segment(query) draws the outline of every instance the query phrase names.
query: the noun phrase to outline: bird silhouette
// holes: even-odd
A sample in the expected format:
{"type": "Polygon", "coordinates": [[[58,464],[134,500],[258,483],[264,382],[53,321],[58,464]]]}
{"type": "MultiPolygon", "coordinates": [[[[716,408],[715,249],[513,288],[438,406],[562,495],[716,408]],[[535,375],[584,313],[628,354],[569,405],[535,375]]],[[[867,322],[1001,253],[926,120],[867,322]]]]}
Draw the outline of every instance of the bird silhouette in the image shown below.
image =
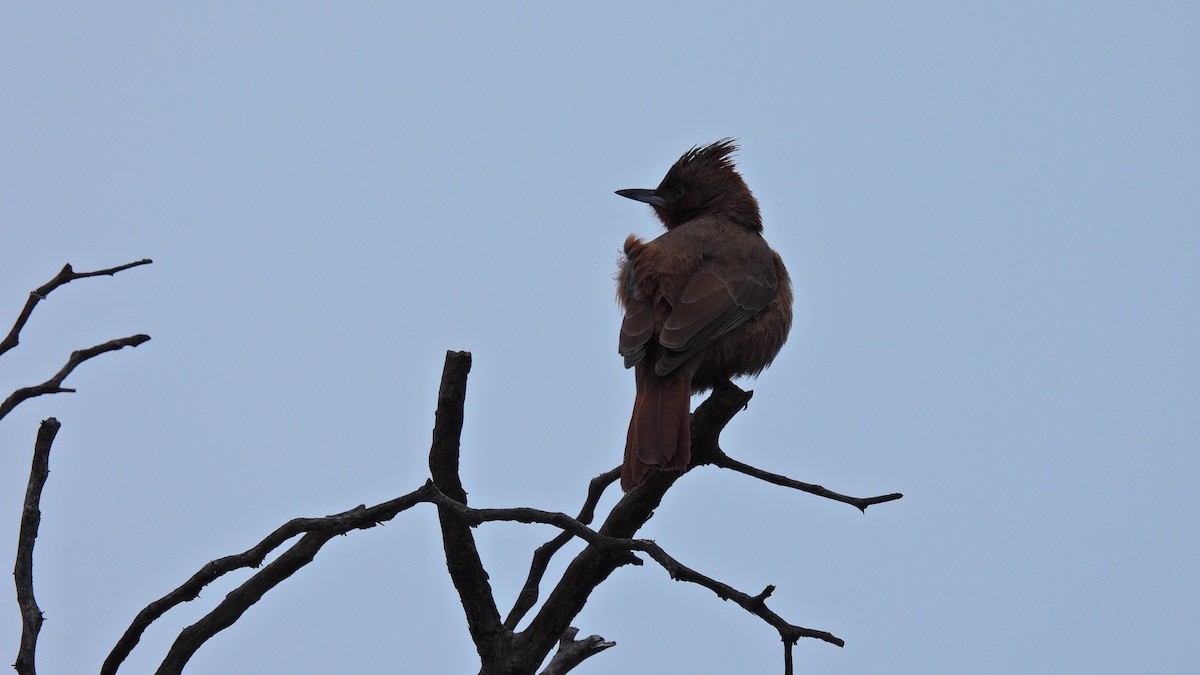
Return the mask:
{"type": "Polygon", "coordinates": [[[649,204],[667,231],[648,243],[631,234],[626,240],[617,275],[617,297],[624,310],[618,346],[626,367],[635,369],[636,395],[629,427],[621,475],[622,490],[628,491],[642,482],[654,469],[685,471],[690,463],[690,397],[741,376],[757,375],[772,362],[785,342],[792,324],[792,294],[789,276],[779,255],[764,241],[758,203],[730,157],[738,148],[730,138],[686,151],[670,168],[656,189],[620,189],[615,194],[649,204]]]}

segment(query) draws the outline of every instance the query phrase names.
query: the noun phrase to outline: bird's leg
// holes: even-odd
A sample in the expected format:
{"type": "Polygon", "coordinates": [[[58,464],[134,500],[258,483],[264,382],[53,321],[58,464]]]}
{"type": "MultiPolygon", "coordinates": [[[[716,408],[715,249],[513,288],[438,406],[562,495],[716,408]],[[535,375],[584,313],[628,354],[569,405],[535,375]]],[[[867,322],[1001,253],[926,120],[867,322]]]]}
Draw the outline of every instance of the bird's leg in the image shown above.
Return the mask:
{"type": "MultiPolygon", "coordinates": [[[[716,396],[725,393],[745,394],[747,392],[736,385],[732,381],[729,377],[716,377],[713,382],[713,395],[716,396]]],[[[748,408],[748,398],[746,403],[742,408],[743,411],[748,408]]],[[[749,392],[752,396],[753,392],[749,392]]]]}
{"type": "Polygon", "coordinates": [[[740,388],[735,385],[729,377],[718,377],[714,379],[713,386],[714,391],[721,389],[735,389],[741,392],[740,388]]]}

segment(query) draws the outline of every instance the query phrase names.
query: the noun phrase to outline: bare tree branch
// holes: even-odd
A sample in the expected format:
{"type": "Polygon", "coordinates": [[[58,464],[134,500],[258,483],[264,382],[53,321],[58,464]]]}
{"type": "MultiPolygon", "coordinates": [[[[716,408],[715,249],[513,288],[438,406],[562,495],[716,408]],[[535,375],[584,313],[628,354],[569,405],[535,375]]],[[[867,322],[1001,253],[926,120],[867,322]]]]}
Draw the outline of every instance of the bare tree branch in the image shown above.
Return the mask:
{"type": "Polygon", "coordinates": [[[48,282],[30,293],[26,304],[9,333],[0,343],[0,355],[15,347],[19,344],[19,334],[29,319],[36,305],[58,287],[77,279],[105,275],[110,276],[127,269],[152,263],[151,259],[144,259],[115,267],[97,271],[80,273],[73,271],[71,264],[66,264],[58,274],[48,282]]]}
{"type": "MultiPolygon", "coordinates": [[[[541,581],[554,554],[574,537],[565,531],[535,550],[527,580],[518,595],[513,607],[504,622],[504,627],[513,631],[521,620],[537,601],[541,581]]],[[[589,484],[588,495],[577,519],[583,524],[590,524],[594,516],[595,507],[606,489],[620,477],[620,467],[617,467],[592,479],[589,484]]]]}
{"type": "MultiPolygon", "coordinates": [[[[335,536],[381,524],[424,501],[437,506],[448,570],[463,605],[470,632],[483,665],[481,675],[521,675],[533,673],[557,644],[557,649],[541,675],[562,675],[615,644],[595,635],[578,641],[578,629],[570,625],[587,602],[591,592],[620,566],[644,564],[635,553],[645,553],[676,580],[697,584],[736,604],[778,630],[784,646],[785,675],[793,674],[793,647],[800,638],[816,638],[842,647],[845,642],[831,633],[792,625],[765,605],[775,586],[752,596],[682,564],[653,541],[633,538],[683,472],[654,471],[642,484],[622,497],[597,530],[590,527],[600,498],[620,474],[617,468],[593,478],[578,517],[530,508],[480,509],[469,507],[458,469],[470,352],[451,352],[446,355],[429,457],[431,480],[416,491],[371,507],[362,506],[323,518],[298,518],[284,524],[247,551],[209,562],[179,587],[142,609],[102,665],[101,675],[114,675],[150,625],[170,609],[198,597],[203,588],[231,570],[261,566],[269,555],[298,537],[284,552],[227,595],[204,617],[181,631],[156,672],[162,675],[179,674],[202,644],[235,622],[267,593],[302,568],[335,536]],[[506,619],[502,622],[471,528],[492,521],[548,524],[562,531],[534,552],[528,577],[506,619]],[[524,632],[513,632],[538,602],[540,585],[554,555],[575,536],[588,544],[571,562],[524,632]]],[[[724,381],[691,418],[692,467],[710,464],[775,484],[855,506],[860,509],[902,498],[900,493],[856,498],[754,467],[729,457],[719,446],[719,434],[739,411],[745,409],[753,394],[724,381]]],[[[48,475],[48,456],[60,423],[49,417],[39,429],[22,517],[14,575],[23,628],[15,669],[21,675],[35,675],[35,650],[43,616],[33,594],[33,550],[40,521],[40,497],[48,475]]],[[[101,354],[146,343],[151,337],[139,333],[74,352],[59,372],[42,384],[15,390],[0,405],[0,420],[26,400],[42,395],[75,391],[62,384],[78,365],[101,354]]],[[[18,345],[20,334],[39,302],[59,287],[76,279],[113,274],[153,262],[147,259],[81,274],[68,264],[50,281],[33,291],[6,337],[0,341],[0,356],[18,345]]]]}
{"type": "Polygon", "coordinates": [[[160,667],[158,673],[177,673],[205,641],[232,624],[267,592],[310,562],[321,547],[335,536],[357,529],[367,529],[387,521],[418,503],[427,502],[436,504],[449,512],[469,527],[480,523],[501,520],[544,523],[566,528],[598,545],[621,547],[624,542],[600,535],[566,515],[523,508],[511,509],[473,509],[441,493],[430,480],[419,489],[398,498],[370,507],[360,506],[341,513],[321,518],[297,518],[283,525],[247,551],[210,562],[179,587],[142,610],[111,652],[101,670],[102,675],[113,675],[139,641],[147,627],[171,608],[198,597],[203,588],[228,572],[248,567],[258,567],[271,552],[295,536],[303,533],[300,540],[279,557],[232,592],[217,607],[195,624],[185,629],[160,667]]]}
{"type": "Polygon", "coordinates": [[[722,451],[717,450],[711,457],[707,457],[704,463],[710,463],[718,467],[728,469],[777,485],[791,488],[854,506],[864,513],[869,506],[897,500],[903,497],[903,493],[895,493],[865,498],[853,497],[834,492],[819,485],[806,483],[778,474],[765,471],[731,458],[722,451]]]}
{"type": "MultiPolygon", "coordinates": [[[[485,673],[489,672],[489,665],[497,662],[497,650],[505,648],[506,639],[512,635],[502,625],[490,583],[468,524],[441,505],[438,512],[448,572],[457,591],[464,609],[469,631],[479,653],[485,673]]],[[[429,466],[433,482],[443,494],[464,506],[467,502],[467,495],[459,476],[460,441],[463,424],[467,379],[472,361],[470,352],[448,351],[439,390],[432,444],[429,455],[429,466]]]]}
{"type": "MultiPolygon", "coordinates": [[[[470,366],[470,354],[463,352],[449,352],[439,396],[430,458],[431,471],[435,477],[440,477],[452,496],[443,495],[433,480],[412,493],[370,508],[362,507],[324,518],[296,519],[279,528],[256,546],[240,554],[210,562],[183,585],[143,609],[110,653],[101,670],[101,675],[113,675],[139,641],[148,626],[173,607],[197,597],[202,588],[229,571],[246,567],[258,567],[271,552],[296,535],[305,535],[279,557],[232,592],[214,610],[181,633],[158,670],[162,674],[179,672],[199,647],[212,636],[229,626],[268,591],[311,561],[318,550],[334,536],[356,529],[364,529],[389,520],[415,504],[426,501],[438,503],[444,534],[448,531],[464,538],[447,542],[448,565],[454,574],[464,568],[458,546],[468,546],[471,553],[475,551],[469,525],[454,507],[470,510],[464,503],[466,496],[457,475],[459,437],[461,432],[466,379],[470,366]]],[[[481,633],[480,641],[485,643],[499,634],[499,630],[481,633]]],[[[464,593],[464,606],[470,599],[479,608],[480,596],[464,593]]],[[[493,600],[494,626],[502,631],[493,600]]],[[[480,563],[477,569],[486,588],[486,576],[480,563]]],[[[491,597],[489,587],[485,601],[491,597]]]]}
{"type": "Polygon", "coordinates": [[[728,585],[699,573],[681,564],[653,542],[645,541],[645,546],[637,548],[646,552],[668,572],[674,580],[698,584],[712,591],[723,600],[731,600],[750,613],[760,618],[778,630],[782,639],[793,644],[800,638],[815,638],[843,648],[845,641],[828,632],[804,628],[790,624],[767,607],[765,601],[775,590],[775,586],[767,586],[759,595],[751,596],[728,585]]]}
{"type": "MultiPolygon", "coordinates": [[[[383,523],[419,503],[428,502],[467,527],[495,521],[548,524],[587,541],[590,550],[606,551],[618,565],[643,563],[632,553],[645,552],[675,579],[706,587],[722,599],[731,600],[776,628],[784,639],[794,641],[802,637],[816,638],[841,646],[844,642],[829,633],[791,625],[764,605],[773,586],[754,597],[683,565],[652,541],[617,537],[598,532],[566,514],[524,507],[504,508],[472,508],[441,492],[432,481],[404,496],[369,508],[363,506],[323,518],[294,519],[278,529],[249,551],[210,562],[182,586],[146,607],[139,615],[103,665],[101,675],[113,675],[148,625],[170,608],[197,597],[202,588],[230,570],[258,566],[269,553],[295,535],[305,533],[297,543],[232,592],[203,619],[183,630],[157,672],[161,675],[178,673],[204,642],[233,623],[270,590],[310,562],[323,545],[337,535],[383,523]]],[[[588,638],[594,648],[588,657],[611,645],[600,648],[601,638],[588,638]]],[[[563,642],[572,629],[568,627],[558,641],[561,650],[563,642]]],[[[505,672],[533,672],[519,667],[505,672]]],[[[557,668],[563,668],[568,656],[564,656],[557,668]]],[[[544,658],[543,652],[534,667],[544,658]]]]}
{"type": "Polygon", "coordinates": [[[430,496],[442,508],[452,511],[465,522],[473,525],[485,522],[501,521],[550,524],[582,539],[595,548],[625,553],[623,564],[642,564],[631,552],[638,551],[646,553],[668,572],[673,579],[696,584],[707,588],[723,600],[731,600],[750,613],[761,618],[779,631],[781,638],[794,642],[800,638],[816,638],[841,647],[845,642],[828,632],[804,628],[790,624],[768,608],[765,601],[774,592],[774,586],[769,586],[758,595],[752,596],[685,566],[667,553],[654,541],[618,537],[598,532],[566,514],[524,507],[508,508],[472,508],[455,501],[440,492],[430,496]]]}
{"type": "Polygon", "coordinates": [[[558,649],[550,662],[540,675],[563,675],[576,667],[588,658],[616,645],[615,642],[607,641],[597,635],[592,635],[582,640],[574,640],[579,630],[571,626],[560,639],[558,649]]]}
{"type": "Polygon", "coordinates": [[[98,355],[127,347],[136,347],[150,340],[150,336],[141,334],[113,340],[85,349],[73,352],[67,362],[57,374],[42,384],[15,390],[9,397],[0,404],[0,419],[2,419],[18,405],[27,399],[47,394],[75,392],[74,389],[62,387],[63,381],[78,365],[98,355]]]}
{"type": "MultiPolygon", "coordinates": [[[[565,632],[586,603],[592,591],[616,569],[626,563],[622,556],[604,548],[589,546],[574,558],[526,629],[517,636],[526,656],[525,672],[532,672],[565,632]]],[[[620,538],[631,538],[649,519],[667,491],[682,474],[670,471],[655,471],[643,483],[626,494],[613,508],[599,530],[600,534],[620,538]]],[[[745,408],[753,394],[731,386],[717,388],[693,413],[691,423],[692,449],[693,457],[701,457],[718,449],[719,434],[737,412],[745,408]]]]}
{"type": "MultiPolygon", "coordinates": [[[[280,556],[232,592],[204,618],[183,630],[157,671],[161,675],[180,673],[197,649],[218,632],[232,624],[269,591],[311,561],[323,545],[339,534],[375,526],[424,501],[437,505],[449,570],[460,596],[486,675],[533,673],[555,646],[559,647],[542,675],[560,675],[614,644],[595,635],[580,641],[570,622],[584,606],[592,590],[619,566],[643,564],[636,552],[646,553],[675,579],[706,587],[722,599],[732,601],[776,629],[785,645],[785,672],[790,673],[792,646],[801,638],[815,638],[843,647],[844,641],[828,632],[800,627],[788,622],[765,605],[775,587],[771,586],[753,596],[684,566],[653,541],[632,539],[682,472],[655,472],[616,504],[598,531],[588,527],[599,499],[618,474],[616,469],[593,479],[578,519],[561,513],[528,508],[482,509],[469,507],[458,471],[459,447],[470,353],[448,352],[441,386],[430,455],[431,480],[414,492],[370,508],[362,506],[325,518],[296,519],[282,526],[248,551],[210,562],[183,585],[142,610],[105,661],[101,675],[114,675],[149,625],[172,607],[197,597],[202,588],[230,570],[261,565],[269,553],[297,535],[304,535],[280,556]],[[528,580],[504,625],[500,623],[488,579],[478,555],[470,528],[495,521],[549,524],[563,531],[535,553],[528,580]],[[525,631],[513,634],[513,628],[537,600],[537,588],[551,556],[572,537],[579,537],[589,545],[575,557],[525,631]]],[[[692,445],[697,464],[744,466],[727,458],[718,446],[719,433],[738,411],[743,410],[753,393],[722,385],[692,415],[692,445]]],[[[859,500],[867,505],[891,500],[886,496],[859,500]]]]}
{"type": "Polygon", "coordinates": [[[173,607],[197,598],[203,588],[228,572],[249,567],[257,568],[270,553],[297,535],[305,535],[277,559],[246,581],[200,621],[184,630],[160,668],[161,673],[179,672],[190,656],[208,639],[231,624],[266,593],[309,562],[322,545],[334,537],[356,529],[367,529],[390,520],[400,513],[419,503],[431,501],[436,488],[428,484],[418,490],[371,507],[360,506],[341,513],[319,518],[297,518],[283,525],[247,551],[215,560],[207,564],[182,585],[149,605],[140,612],[110,653],[99,672],[103,675],[113,675],[139,641],[148,626],[173,607]]]}
{"type": "Polygon", "coordinates": [[[43,622],[43,615],[35,600],[33,580],[33,550],[41,520],[40,501],[43,488],[48,478],[48,459],[52,444],[61,425],[55,418],[51,417],[41,422],[35,443],[31,469],[22,514],[14,573],[17,599],[22,619],[22,633],[18,653],[14,667],[19,675],[35,675],[35,656],[37,639],[43,622]]]}

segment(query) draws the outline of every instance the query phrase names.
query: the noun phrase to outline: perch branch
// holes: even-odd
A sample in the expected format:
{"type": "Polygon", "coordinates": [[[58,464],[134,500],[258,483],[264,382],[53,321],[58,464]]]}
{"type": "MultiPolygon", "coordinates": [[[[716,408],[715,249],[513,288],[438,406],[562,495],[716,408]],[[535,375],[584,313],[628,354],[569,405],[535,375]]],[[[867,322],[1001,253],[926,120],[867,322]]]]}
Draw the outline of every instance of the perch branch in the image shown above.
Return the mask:
{"type": "Polygon", "coordinates": [[[80,364],[103,353],[119,350],[125,347],[136,347],[151,339],[148,335],[139,334],[113,340],[85,349],[73,352],[67,362],[56,375],[41,384],[16,390],[0,404],[0,419],[2,419],[18,405],[27,399],[47,394],[75,392],[70,388],[64,388],[62,384],[66,377],[80,364]]]}
{"type": "Polygon", "coordinates": [[[773,484],[798,490],[822,497],[854,506],[864,513],[869,506],[893,501],[903,498],[903,494],[897,493],[863,498],[844,495],[827,489],[822,486],[803,482],[781,475],[762,470],[729,457],[722,451],[718,450],[704,462],[722,468],[729,469],[773,484]]]}
{"type": "Polygon", "coordinates": [[[36,305],[58,287],[77,279],[104,275],[112,276],[121,271],[132,268],[153,263],[151,259],[144,259],[115,267],[96,271],[83,273],[75,272],[70,264],[66,264],[58,274],[48,282],[30,293],[26,304],[9,333],[0,343],[0,355],[15,347],[19,344],[19,334],[29,319],[36,305]]]}
{"type": "MultiPolygon", "coordinates": [[[[576,555],[524,631],[518,636],[530,661],[523,664],[528,671],[533,671],[565,632],[586,603],[592,591],[616,569],[624,564],[622,557],[600,547],[590,546],[576,555]]],[[[631,538],[650,518],[668,489],[683,474],[676,472],[658,471],[652,473],[643,483],[624,495],[613,508],[599,529],[600,534],[620,538],[631,538]]],[[[748,404],[752,394],[735,387],[720,387],[695,410],[691,422],[692,451],[694,457],[716,450],[720,433],[732,418],[748,404]]]]}
{"type": "Polygon", "coordinates": [[[699,585],[710,590],[723,600],[730,600],[777,629],[784,640],[794,642],[801,638],[816,638],[841,647],[845,642],[828,632],[804,628],[790,624],[767,607],[765,602],[775,589],[771,585],[757,595],[752,596],[687,567],[671,556],[654,541],[616,537],[595,531],[579,521],[563,513],[545,511],[526,507],[506,508],[471,508],[456,501],[441,493],[433,493],[430,498],[441,508],[452,511],[464,522],[472,525],[497,521],[549,524],[586,541],[591,547],[618,552],[625,560],[620,564],[642,564],[631,552],[644,552],[659,564],[673,579],[699,585]]]}
{"type": "Polygon", "coordinates": [[[35,675],[35,656],[37,639],[43,620],[43,615],[35,599],[33,581],[33,551],[41,519],[40,498],[49,473],[48,459],[52,444],[61,425],[55,418],[51,417],[41,422],[35,443],[31,469],[21,518],[14,574],[17,599],[22,619],[22,632],[18,653],[14,667],[19,675],[35,675]]]}

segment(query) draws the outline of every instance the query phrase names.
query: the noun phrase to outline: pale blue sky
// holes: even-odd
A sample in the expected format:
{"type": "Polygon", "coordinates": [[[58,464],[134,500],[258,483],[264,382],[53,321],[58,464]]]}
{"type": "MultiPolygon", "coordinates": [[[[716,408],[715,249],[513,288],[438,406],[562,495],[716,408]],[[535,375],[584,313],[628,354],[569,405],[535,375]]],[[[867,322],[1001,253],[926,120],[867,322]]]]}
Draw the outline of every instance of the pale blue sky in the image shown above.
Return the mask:
{"type": "MultiPolygon", "coordinates": [[[[142,331],[152,342],[83,365],[69,381],[80,393],[31,400],[0,424],[0,561],[10,561],[37,420],[61,419],[36,556],[38,598],[47,615],[39,657],[44,673],[92,673],[134,614],[211,559],[245,549],[283,521],[385,500],[421,485],[443,351],[472,350],[462,473],[473,505],[577,510],[589,478],[619,462],[634,387],[618,356],[611,275],[625,235],[657,233],[650,210],[611,194],[617,188],[653,186],[683,149],[730,135],[741,139],[740,167],[763,206],[766,239],[784,256],[798,288],[797,322],[788,345],[724,437],[727,451],[745,461],[850,494],[906,493],[868,513],[706,468],[680,482],[644,533],[685,563],[753,593],[775,583],[772,607],[794,623],[838,633],[846,649],[805,641],[796,653],[804,673],[1174,673],[1194,669],[1200,598],[1197,540],[1200,422],[1200,11],[1194,3],[846,3],[487,5],[412,9],[397,3],[7,4],[0,12],[0,319],[5,332],[30,291],[68,262],[88,270],[151,256],[155,265],[63,287],[38,309],[18,348],[0,360],[0,390],[42,382],[75,348],[142,331]]],[[[476,661],[441,555],[434,514],[428,507],[330,544],[310,565],[201,650],[188,673],[475,673],[476,661]]],[[[650,565],[617,571],[575,625],[619,643],[577,673],[781,673],[778,635],[756,618],[650,565]]],[[[491,525],[476,532],[501,605],[508,607],[547,528],[491,525]]],[[[125,671],[150,673],[172,637],[233,587],[222,582],[150,631],[125,671]]],[[[11,589],[0,594],[0,655],[15,657],[19,624],[11,589]]]]}

